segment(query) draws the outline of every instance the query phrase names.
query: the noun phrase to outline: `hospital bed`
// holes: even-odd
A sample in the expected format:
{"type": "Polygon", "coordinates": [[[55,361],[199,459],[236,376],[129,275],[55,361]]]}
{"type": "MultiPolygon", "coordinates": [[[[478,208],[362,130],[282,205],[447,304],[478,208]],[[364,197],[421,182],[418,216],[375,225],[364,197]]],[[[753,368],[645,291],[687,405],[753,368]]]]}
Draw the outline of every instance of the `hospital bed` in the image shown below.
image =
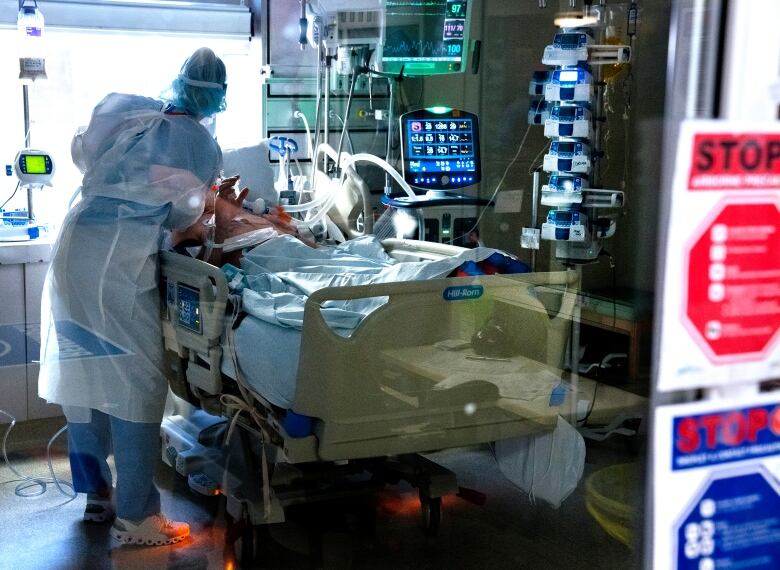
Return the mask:
{"type": "MultiPolygon", "coordinates": [[[[192,473],[206,473],[216,484],[199,490],[225,494],[230,518],[241,522],[236,550],[250,557],[258,543],[255,525],[284,521],[286,508],[299,503],[340,498],[371,491],[403,479],[418,489],[426,532],[436,532],[442,496],[456,494],[467,497],[453,473],[422,456],[424,452],[471,445],[554,430],[559,414],[576,424],[577,403],[588,402],[589,424],[608,426],[607,433],[622,433],[624,418],[641,418],[646,399],[581,378],[570,383],[563,368],[578,297],[578,279],[576,271],[441,279],[322,289],[307,298],[301,332],[285,348],[298,350],[273,370],[242,370],[242,358],[235,359],[237,331],[230,316],[234,303],[222,270],[185,256],[165,252],[162,256],[163,326],[169,384],[181,407],[184,401],[209,413],[193,419],[193,410],[166,418],[163,438],[174,440],[189,429],[198,442],[164,441],[164,460],[192,479],[192,473]],[[330,328],[321,312],[334,304],[379,297],[386,301],[347,336],[330,328]],[[470,344],[475,332],[492,324],[503,330],[503,353],[470,344]],[[282,406],[266,390],[275,383],[294,384],[293,397],[282,406]],[[224,458],[214,450],[234,425],[224,458]],[[259,373],[267,373],[262,382],[250,382],[259,373]]],[[[370,232],[370,210],[366,210],[366,189],[352,168],[348,168],[344,187],[328,214],[345,237],[353,239],[370,232]]],[[[268,187],[267,149],[262,145],[225,152],[226,171],[247,174],[241,181],[257,193],[268,187]]],[[[463,253],[462,247],[413,240],[391,239],[382,242],[385,252],[398,261],[442,260],[463,253]]],[[[278,336],[265,334],[256,347],[257,352],[279,350],[278,336]]],[[[330,184],[316,160],[320,188],[330,184]]],[[[324,145],[319,149],[335,160],[332,149],[324,145]]]]}
{"type": "MultiPolygon", "coordinates": [[[[576,272],[499,275],[320,289],[306,300],[292,411],[280,409],[242,382],[240,361],[231,369],[224,361],[233,360],[231,341],[230,292],[222,270],[189,257],[167,252],[162,254],[162,281],[164,289],[163,326],[170,389],[181,399],[240,426],[231,437],[244,439],[228,453],[221,486],[231,516],[255,524],[284,521],[284,507],[316,498],[310,481],[327,472],[326,480],[333,481],[333,470],[351,474],[370,472],[368,487],[405,479],[419,488],[426,524],[436,526],[441,496],[460,492],[453,473],[418,455],[424,452],[482,443],[554,429],[558,415],[569,413],[572,395],[563,388],[564,397],[556,401],[551,396],[561,385],[563,359],[578,287],[576,272]],[[346,337],[331,329],[320,312],[330,303],[379,296],[386,301],[346,337]],[[504,333],[501,355],[477,354],[468,342],[485,323],[499,324],[504,333]],[[311,423],[311,430],[301,434],[291,419],[311,423]],[[302,491],[295,491],[295,480],[304,482],[302,491]],[[249,394],[247,406],[236,405],[249,394]],[[247,467],[249,457],[258,463],[247,467]]],[[[402,261],[443,258],[463,251],[457,247],[411,240],[386,240],[382,245],[391,256],[402,261]]],[[[330,485],[323,497],[352,491],[330,485]]],[[[275,350],[269,346],[257,346],[257,350],[275,350]]]]}

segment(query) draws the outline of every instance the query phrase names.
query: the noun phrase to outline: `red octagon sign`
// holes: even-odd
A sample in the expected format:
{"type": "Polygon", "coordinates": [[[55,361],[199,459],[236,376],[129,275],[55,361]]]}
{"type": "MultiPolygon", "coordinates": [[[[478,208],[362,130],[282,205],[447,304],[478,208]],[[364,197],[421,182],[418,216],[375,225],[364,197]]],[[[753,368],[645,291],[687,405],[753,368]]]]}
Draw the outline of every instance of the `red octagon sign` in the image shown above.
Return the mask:
{"type": "Polygon", "coordinates": [[[776,204],[771,202],[726,204],[710,222],[703,225],[689,246],[687,257],[687,294],[684,320],[693,337],[712,361],[718,363],[757,359],[776,342],[780,328],[780,213],[776,204]]]}

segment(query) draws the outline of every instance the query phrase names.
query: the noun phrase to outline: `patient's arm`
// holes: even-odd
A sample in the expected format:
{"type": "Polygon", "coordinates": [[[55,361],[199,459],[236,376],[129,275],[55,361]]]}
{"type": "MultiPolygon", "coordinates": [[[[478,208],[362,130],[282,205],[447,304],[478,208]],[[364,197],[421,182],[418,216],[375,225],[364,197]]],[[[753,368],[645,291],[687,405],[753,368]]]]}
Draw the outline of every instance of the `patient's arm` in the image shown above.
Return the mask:
{"type": "MultiPolygon", "coordinates": [[[[227,239],[260,229],[273,228],[277,233],[295,236],[308,245],[316,247],[307,240],[301,239],[295,226],[289,223],[289,218],[285,219],[279,214],[270,214],[256,215],[244,210],[242,205],[248,191],[246,188],[236,195],[234,187],[239,177],[231,177],[223,182],[215,193],[209,193],[204,212],[195,224],[184,230],[173,233],[172,243],[174,247],[183,243],[193,243],[206,244],[208,240],[208,223],[213,217],[215,222],[214,243],[220,245],[227,239]]],[[[218,247],[213,249],[208,262],[220,266],[226,263],[239,264],[241,251],[225,253],[218,247]]]]}
{"type": "Polygon", "coordinates": [[[236,195],[232,185],[222,184],[218,190],[215,203],[216,243],[221,243],[226,239],[255,230],[271,227],[279,233],[284,233],[298,237],[297,228],[290,223],[291,218],[283,219],[279,214],[268,214],[256,215],[245,210],[242,206],[249,190],[245,188],[236,195]]]}

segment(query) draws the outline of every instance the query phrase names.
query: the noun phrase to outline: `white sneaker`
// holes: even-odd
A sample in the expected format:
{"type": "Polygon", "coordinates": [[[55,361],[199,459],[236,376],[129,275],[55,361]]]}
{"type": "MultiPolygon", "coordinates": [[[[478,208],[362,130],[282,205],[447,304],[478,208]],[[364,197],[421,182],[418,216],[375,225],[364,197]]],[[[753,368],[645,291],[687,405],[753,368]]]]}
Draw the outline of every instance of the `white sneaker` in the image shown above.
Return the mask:
{"type": "Polygon", "coordinates": [[[163,514],[154,514],[137,524],[125,519],[116,518],[110,532],[112,537],[124,544],[149,545],[168,545],[177,543],[189,536],[190,528],[188,524],[169,520],[163,514]]]}

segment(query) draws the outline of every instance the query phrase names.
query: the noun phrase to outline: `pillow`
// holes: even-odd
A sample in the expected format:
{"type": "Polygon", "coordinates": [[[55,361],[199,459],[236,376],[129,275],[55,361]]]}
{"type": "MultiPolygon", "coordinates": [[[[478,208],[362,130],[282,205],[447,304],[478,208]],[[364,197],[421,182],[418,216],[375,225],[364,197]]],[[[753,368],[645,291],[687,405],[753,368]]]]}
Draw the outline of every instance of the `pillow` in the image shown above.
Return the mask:
{"type": "Polygon", "coordinates": [[[246,147],[223,150],[223,170],[226,177],[239,174],[241,178],[239,184],[241,189],[247,186],[250,190],[247,199],[248,203],[260,198],[265,200],[266,204],[278,204],[278,196],[274,187],[275,177],[275,170],[270,163],[268,141],[264,140],[255,145],[246,147]]]}

